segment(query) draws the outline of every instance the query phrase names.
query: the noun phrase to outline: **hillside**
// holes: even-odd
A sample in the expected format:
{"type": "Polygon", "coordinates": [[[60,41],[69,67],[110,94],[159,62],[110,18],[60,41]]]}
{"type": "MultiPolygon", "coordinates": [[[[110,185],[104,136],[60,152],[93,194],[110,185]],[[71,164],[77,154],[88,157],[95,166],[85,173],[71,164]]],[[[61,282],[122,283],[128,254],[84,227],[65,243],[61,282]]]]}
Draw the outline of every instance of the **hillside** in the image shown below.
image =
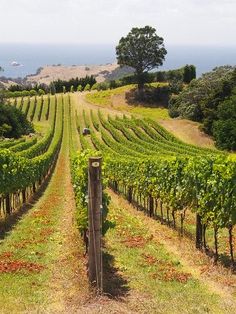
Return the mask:
{"type": "Polygon", "coordinates": [[[41,69],[37,75],[27,76],[27,81],[31,83],[44,83],[49,85],[51,82],[59,79],[64,80],[69,80],[76,77],[81,78],[85,77],[87,74],[88,76],[95,75],[97,82],[103,82],[106,78],[106,76],[111,75],[119,66],[115,63],[113,64],[99,65],[69,66],[58,65],[52,66],[46,66],[41,69]]]}
{"type": "Polygon", "coordinates": [[[160,106],[149,106],[146,104],[138,102],[135,103],[127,98],[127,95],[134,86],[135,85],[131,85],[108,91],[93,92],[91,93],[81,95],[81,101],[85,103],[89,103],[97,106],[105,108],[119,112],[125,112],[139,116],[153,119],[158,122],[177,137],[187,143],[192,144],[203,147],[214,147],[214,142],[211,137],[207,135],[200,130],[200,123],[195,122],[184,119],[172,119],[169,115],[167,109],[160,106]]]}

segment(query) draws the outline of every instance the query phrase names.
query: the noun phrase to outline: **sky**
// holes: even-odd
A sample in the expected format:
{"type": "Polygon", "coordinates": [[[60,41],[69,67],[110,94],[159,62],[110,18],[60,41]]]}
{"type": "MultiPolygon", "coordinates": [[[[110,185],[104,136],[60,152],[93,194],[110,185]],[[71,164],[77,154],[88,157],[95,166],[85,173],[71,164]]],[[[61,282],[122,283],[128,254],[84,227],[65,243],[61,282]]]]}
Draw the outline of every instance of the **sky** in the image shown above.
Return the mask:
{"type": "Polygon", "coordinates": [[[133,27],[141,27],[148,25],[156,28],[158,35],[164,38],[165,43],[176,45],[206,45],[235,46],[236,26],[236,0],[0,0],[0,43],[8,42],[15,43],[60,43],[113,44],[118,42],[121,37],[126,35],[133,27]]]}

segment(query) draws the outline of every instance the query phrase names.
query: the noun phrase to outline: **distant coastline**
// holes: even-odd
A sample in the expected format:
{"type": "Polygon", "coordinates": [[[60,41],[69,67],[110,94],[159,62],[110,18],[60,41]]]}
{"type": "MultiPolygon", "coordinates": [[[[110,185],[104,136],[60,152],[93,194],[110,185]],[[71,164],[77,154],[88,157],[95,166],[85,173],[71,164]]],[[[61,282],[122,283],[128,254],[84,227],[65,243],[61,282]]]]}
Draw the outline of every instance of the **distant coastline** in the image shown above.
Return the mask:
{"type": "MultiPolygon", "coordinates": [[[[116,59],[115,50],[115,44],[111,45],[67,45],[59,44],[55,45],[45,44],[0,44],[0,66],[4,67],[4,72],[0,72],[0,76],[7,78],[23,78],[36,76],[46,67],[61,66],[70,68],[80,66],[99,65],[114,64],[116,59]],[[11,65],[12,60],[18,60],[16,61],[24,66],[15,67],[11,65]]],[[[197,69],[197,76],[198,76],[213,69],[214,67],[227,64],[232,65],[236,65],[236,47],[204,46],[177,46],[166,45],[168,53],[165,61],[163,65],[159,70],[167,70],[181,67],[186,64],[194,64],[197,69]]]]}

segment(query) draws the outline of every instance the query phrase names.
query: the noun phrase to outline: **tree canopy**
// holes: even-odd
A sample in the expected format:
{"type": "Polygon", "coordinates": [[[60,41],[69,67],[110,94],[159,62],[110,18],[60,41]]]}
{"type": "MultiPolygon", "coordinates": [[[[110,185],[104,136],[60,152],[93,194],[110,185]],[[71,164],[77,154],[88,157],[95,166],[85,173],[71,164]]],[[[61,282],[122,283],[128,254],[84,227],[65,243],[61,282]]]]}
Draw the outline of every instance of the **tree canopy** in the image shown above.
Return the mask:
{"type": "Polygon", "coordinates": [[[163,38],[158,36],[156,33],[156,29],[149,26],[144,26],[146,27],[140,28],[135,27],[131,30],[126,37],[122,37],[119,42],[118,46],[116,48],[117,60],[119,65],[124,66],[129,66],[135,69],[137,77],[139,90],[142,90],[144,86],[146,74],[149,71],[163,64],[163,62],[167,53],[163,43],[164,42],[163,38]]]}
{"type": "Polygon", "coordinates": [[[224,149],[236,150],[236,105],[235,107],[236,99],[236,68],[229,66],[216,67],[213,71],[212,71],[203,75],[200,79],[194,80],[177,96],[173,95],[169,103],[169,112],[172,118],[178,116],[192,120],[202,122],[202,128],[206,133],[214,136],[217,146],[224,149]]]}
{"type": "Polygon", "coordinates": [[[0,104],[0,136],[19,138],[20,136],[28,134],[34,131],[33,128],[32,124],[28,121],[27,120],[24,114],[18,109],[10,105],[6,104],[0,104]]]}
{"type": "Polygon", "coordinates": [[[218,106],[217,115],[217,120],[213,122],[213,135],[216,141],[216,144],[219,148],[226,149],[234,151],[236,150],[236,90],[234,90],[234,94],[228,99],[223,102],[218,106]]]}

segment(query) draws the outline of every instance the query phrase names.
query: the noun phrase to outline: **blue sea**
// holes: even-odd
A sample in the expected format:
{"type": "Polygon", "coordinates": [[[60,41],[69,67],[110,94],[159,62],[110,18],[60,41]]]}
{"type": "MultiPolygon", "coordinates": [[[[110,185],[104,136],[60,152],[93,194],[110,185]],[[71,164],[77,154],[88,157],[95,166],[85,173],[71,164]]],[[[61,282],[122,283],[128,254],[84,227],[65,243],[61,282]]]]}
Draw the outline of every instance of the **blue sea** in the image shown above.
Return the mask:
{"type": "MultiPolygon", "coordinates": [[[[112,63],[116,61],[115,50],[115,45],[91,45],[53,44],[0,44],[0,66],[4,67],[4,72],[0,72],[0,76],[10,77],[15,78],[20,77],[24,77],[29,74],[34,74],[38,68],[47,65],[59,64],[66,65],[78,65],[101,64],[112,63]],[[21,66],[13,66],[10,64],[14,61],[18,62],[21,66]]],[[[187,64],[194,64],[197,68],[197,75],[200,76],[201,74],[211,70],[216,66],[225,65],[236,65],[236,47],[202,46],[172,46],[166,46],[167,52],[166,60],[160,70],[177,68],[187,64]]]]}

